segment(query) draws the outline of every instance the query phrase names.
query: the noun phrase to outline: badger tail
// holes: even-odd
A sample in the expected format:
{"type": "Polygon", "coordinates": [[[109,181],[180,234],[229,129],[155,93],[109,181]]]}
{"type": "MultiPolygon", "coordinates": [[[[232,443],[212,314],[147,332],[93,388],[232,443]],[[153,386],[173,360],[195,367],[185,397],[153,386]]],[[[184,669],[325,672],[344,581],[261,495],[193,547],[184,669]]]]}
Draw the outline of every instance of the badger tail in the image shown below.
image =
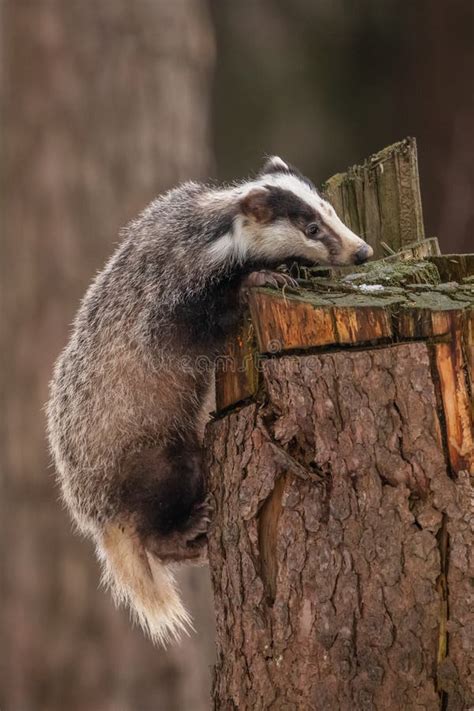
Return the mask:
{"type": "Polygon", "coordinates": [[[133,617],[154,642],[165,646],[169,641],[178,639],[182,632],[187,632],[192,626],[190,618],[181,602],[171,570],[144,548],[136,533],[132,528],[109,524],[97,544],[97,553],[102,565],[102,582],[111,591],[116,605],[127,605],[130,609],[133,617]]]}

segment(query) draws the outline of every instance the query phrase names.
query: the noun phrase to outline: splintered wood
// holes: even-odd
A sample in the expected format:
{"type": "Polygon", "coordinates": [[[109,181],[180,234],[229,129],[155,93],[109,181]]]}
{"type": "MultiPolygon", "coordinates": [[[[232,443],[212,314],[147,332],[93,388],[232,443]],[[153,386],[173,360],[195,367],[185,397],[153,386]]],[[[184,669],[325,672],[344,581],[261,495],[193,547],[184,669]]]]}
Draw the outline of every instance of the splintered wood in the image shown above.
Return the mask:
{"type": "Polygon", "coordinates": [[[376,258],[384,256],[383,244],[394,251],[400,250],[408,243],[424,239],[424,232],[419,180],[416,142],[412,137],[386,148],[372,156],[360,166],[355,166],[344,173],[333,176],[322,186],[323,193],[331,202],[342,220],[356,233],[362,235],[374,249],[376,258]]]}

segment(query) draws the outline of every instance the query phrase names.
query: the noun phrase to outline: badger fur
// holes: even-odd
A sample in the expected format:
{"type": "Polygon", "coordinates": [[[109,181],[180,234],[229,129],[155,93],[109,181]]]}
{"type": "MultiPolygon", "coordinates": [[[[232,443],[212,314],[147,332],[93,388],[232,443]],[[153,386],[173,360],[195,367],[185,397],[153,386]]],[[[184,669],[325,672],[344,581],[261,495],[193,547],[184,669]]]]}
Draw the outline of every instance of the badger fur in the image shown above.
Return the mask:
{"type": "Polygon", "coordinates": [[[121,244],[86,293],[76,317],[71,337],[55,366],[48,407],[49,440],[65,502],[81,532],[93,539],[103,570],[103,578],[117,602],[128,604],[153,641],[166,642],[190,622],[177,593],[172,571],[176,562],[203,558],[209,514],[200,462],[200,440],[202,416],[212,377],[212,364],[239,317],[239,293],[243,284],[252,282],[252,273],[294,260],[325,264],[359,263],[371,256],[371,248],[345,226],[308,180],[277,157],[272,157],[257,178],[227,187],[212,187],[189,181],[155,200],[124,230],[121,244]]]}

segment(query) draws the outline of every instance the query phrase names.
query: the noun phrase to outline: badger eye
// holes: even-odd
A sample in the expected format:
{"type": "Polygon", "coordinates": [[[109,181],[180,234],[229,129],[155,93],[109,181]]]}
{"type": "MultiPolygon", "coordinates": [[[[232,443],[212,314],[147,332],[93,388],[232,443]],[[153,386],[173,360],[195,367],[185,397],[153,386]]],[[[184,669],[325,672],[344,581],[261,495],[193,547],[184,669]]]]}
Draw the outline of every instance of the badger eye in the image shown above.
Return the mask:
{"type": "Polygon", "coordinates": [[[317,223],[311,223],[307,225],[306,230],[306,235],[313,238],[316,237],[319,231],[319,227],[317,223]]]}

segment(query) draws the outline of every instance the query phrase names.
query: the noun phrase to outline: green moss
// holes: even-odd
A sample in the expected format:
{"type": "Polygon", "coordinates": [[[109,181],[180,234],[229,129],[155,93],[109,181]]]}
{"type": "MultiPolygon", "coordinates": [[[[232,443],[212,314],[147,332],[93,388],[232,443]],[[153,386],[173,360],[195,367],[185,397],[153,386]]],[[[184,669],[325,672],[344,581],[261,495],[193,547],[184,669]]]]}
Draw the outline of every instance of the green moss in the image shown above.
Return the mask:
{"type": "Polygon", "coordinates": [[[378,260],[359,267],[339,268],[333,270],[319,267],[308,269],[302,268],[299,275],[304,277],[305,286],[309,286],[314,283],[316,289],[318,283],[325,279],[332,284],[349,285],[353,286],[363,284],[368,285],[397,286],[404,287],[410,284],[425,284],[436,285],[440,283],[441,279],[436,265],[429,261],[421,260],[407,260],[403,261],[389,260],[378,260]]]}
{"type": "MultiPolygon", "coordinates": [[[[474,306],[474,289],[471,283],[441,283],[440,275],[436,265],[430,260],[418,260],[396,261],[378,260],[356,268],[332,270],[325,268],[303,268],[299,270],[299,289],[286,288],[283,292],[286,299],[308,303],[316,307],[392,307],[397,305],[406,307],[439,310],[461,309],[474,306]]],[[[275,293],[273,289],[263,288],[264,293],[275,293]]]]}
{"type": "Polygon", "coordinates": [[[404,305],[421,309],[428,309],[436,311],[456,310],[464,308],[474,304],[474,298],[468,300],[453,298],[445,293],[434,291],[429,292],[413,293],[408,296],[404,305]]]}
{"type": "Polygon", "coordinates": [[[435,285],[440,283],[440,278],[439,273],[435,265],[430,262],[424,261],[410,261],[403,261],[387,263],[383,261],[378,261],[370,263],[359,272],[354,274],[346,275],[345,280],[355,284],[366,284],[371,285],[376,284],[406,287],[407,284],[430,284],[435,285]]]}

